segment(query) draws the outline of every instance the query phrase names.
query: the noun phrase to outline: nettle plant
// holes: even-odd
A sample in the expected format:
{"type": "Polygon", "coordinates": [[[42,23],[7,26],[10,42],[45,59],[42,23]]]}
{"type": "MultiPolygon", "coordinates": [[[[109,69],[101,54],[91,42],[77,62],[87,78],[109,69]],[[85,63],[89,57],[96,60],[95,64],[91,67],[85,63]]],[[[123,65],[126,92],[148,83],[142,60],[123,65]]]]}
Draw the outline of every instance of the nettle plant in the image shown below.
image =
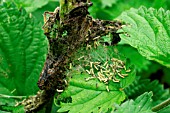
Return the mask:
{"type": "MultiPolygon", "coordinates": [[[[124,3],[128,8],[138,2],[131,2],[127,4],[123,1],[102,1],[98,0],[93,3],[88,0],[60,0],[60,6],[56,8],[54,12],[44,12],[44,26],[41,22],[42,18],[36,16],[46,8],[49,8],[50,1],[31,1],[13,0],[13,4],[10,0],[5,1],[0,4],[0,109],[2,113],[9,112],[19,113],[28,112],[37,112],[41,113],[45,112],[52,113],[58,112],[81,113],[113,113],[150,113],[154,112],[163,113],[168,113],[170,110],[170,95],[168,89],[164,89],[163,85],[156,80],[146,78],[147,74],[150,74],[160,67],[166,68],[168,71],[170,67],[170,11],[162,8],[157,9],[153,8],[147,8],[143,6],[124,11],[120,14],[117,5],[121,9],[125,8],[124,3]],[[113,10],[117,10],[115,14],[111,15],[113,10]],[[103,18],[101,14],[105,15],[103,18]],[[95,18],[101,18],[102,20],[95,18]]],[[[153,0],[153,7],[165,5],[165,1],[160,3],[153,0]]],[[[150,2],[142,0],[142,4],[147,6],[150,2]]],[[[54,2],[59,5],[58,0],[54,2]]]]}

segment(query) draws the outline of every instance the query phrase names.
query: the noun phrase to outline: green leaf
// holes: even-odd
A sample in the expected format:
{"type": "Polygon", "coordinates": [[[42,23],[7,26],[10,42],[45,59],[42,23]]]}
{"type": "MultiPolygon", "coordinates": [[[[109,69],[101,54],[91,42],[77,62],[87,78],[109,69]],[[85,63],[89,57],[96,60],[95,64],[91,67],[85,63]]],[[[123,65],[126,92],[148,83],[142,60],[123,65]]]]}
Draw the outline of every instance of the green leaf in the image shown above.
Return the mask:
{"type": "Polygon", "coordinates": [[[128,45],[120,45],[116,46],[116,47],[118,51],[119,52],[123,54],[128,58],[129,58],[132,64],[134,64],[137,71],[140,72],[144,70],[147,70],[149,67],[151,63],[151,62],[144,57],[140,54],[138,53],[140,52],[136,51],[138,50],[128,45]]]}
{"type": "Polygon", "coordinates": [[[110,12],[107,12],[108,10],[107,11],[108,7],[104,8],[106,6],[105,4],[104,7],[100,7],[98,6],[103,6],[103,4],[101,3],[102,1],[107,2],[106,0],[105,1],[103,0],[92,0],[93,4],[93,6],[89,8],[90,15],[91,15],[95,18],[103,19],[107,19],[112,20],[113,19],[110,12]]]}
{"type": "Polygon", "coordinates": [[[0,110],[6,111],[14,113],[24,113],[25,112],[24,107],[25,106],[12,106],[0,105],[0,110]]]}
{"type": "Polygon", "coordinates": [[[161,8],[158,10],[151,8],[148,9],[144,7],[140,7],[139,9],[134,9],[132,8],[131,10],[124,12],[120,15],[119,19],[121,19],[127,23],[130,25],[128,25],[123,27],[121,31],[125,32],[125,34],[122,34],[120,35],[122,40],[126,41],[125,42],[138,49],[139,53],[147,58],[147,59],[156,61],[165,66],[170,67],[170,42],[170,16],[170,12],[165,10],[161,8]],[[128,35],[126,35],[127,32],[128,35]]]}
{"type": "MultiPolygon", "coordinates": [[[[115,47],[111,46],[104,46],[100,45],[96,48],[97,49],[93,48],[89,50],[85,50],[83,49],[77,52],[78,53],[74,56],[75,62],[73,59],[73,65],[86,65],[85,67],[83,66],[84,70],[89,70],[90,72],[89,67],[90,69],[90,63],[88,62],[100,62],[101,64],[101,65],[106,63],[107,61],[109,65],[114,65],[111,59],[114,58],[115,58],[120,61],[122,61],[124,65],[126,68],[126,70],[131,70],[131,72],[130,73],[134,75],[136,74],[136,70],[135,72],[134,67],[131,63],[130,60],[125,57],[125,56],[120,53],[118,53],[115,51],[115,47]],[[76,60],[83,57],[85,59],[78,60],[76,60]],[[78,63],[75,63],[76,62],[78,63]]],[[[134,81],[135,77],[136,76],[125,76],[128,77],[132,77],[129,82],[125,81],[128,79],[123,79],[121,80],[128,83],[122,84],[123,86],[121,87],[127,87],[124,85],[128,85],[130,84],[134,81]]],[[[122,73],[126,73],[124,69],[123,69],[118,70],[122,72],[122,73]]],[[[94,68],[94,66],[93,68],[95,72],[96,73],[99,71],[95,69],[94,68]]],[[[105,68],[107,67],[105,66],[104,66],[105,68]]],[[[120,78],[119,76],[118,79],[120,78]]]]}
{"type": "Polygon", "coordinates": [[[53,1],[49,1],[51,2],[47,2],[49,3],[44,6],[40,8],[39,8],[33,12],[32,13],[34,17],[35,17],[37,21],[42,21],[40,22],[44,23],[44,20],[42,15],[43,15],[45,11],[48,11],[53,12],[55,8],[59,6],[59,2],[53,1]]]}
{"type": "Polygon", "coordinates": [[[113,102],[114,103],[118,103],[118,104],[125,99],[125,95],[123,91],[122,91],[116,87],[112,86],[113,83],[109,84],[110,93],[106,89],[106,85],[95,80],[91,80],[87,82],[84,79],[89,77],[89,75],[87,74],[74,73],[74,75],[70,82],[68,89],[62,94],[62,97],[67,97],[72,96],[72,103],[63,103],[62,102],[61,107],[58,111],[59,112],[69,111],[69,113],[74,113],[78,112],[85,113],[88,111],[91,112],[95,112],[99,111],[106,112],[108,109],[109,107],[111,110],[113,102]]]}
{"type": "Polygon", "coordinates": [[[125,92],[128,98],[133,99],[142,94],[145,92],[149,92],[152,91],[153,93],[153,98],[152,96],[153,101],[152,106],[154,106],[162,102],[170,97],[169,90],[170,89],[165,89],[164,90],[163,85],[159,84],[160,83],[156,80],[152,81],[152,82],[148,79],[139,79],[139,78],[135,80],[131,85],[126,88],[125,87],[125,92]]]}
{"type": "MultiPolygon", "coordinates": [[[[143,0],[139,2],[139,1],[136,0],[116,0],[116,3],[115,4],[114,3],[112,5],[111,4],[109,4],[109,2],[106,1],[111,1],[111,0],[91,0],[93,2],[93,6],[92,7],[91,6],[89,11],[90,11],[90,13],[94,18],[105,19],[105,20],[108,20],[109,19],[109,20],[112,20],[114,19],[117,17],[124,11],[128,10],[133,7],[133,8],[139,8],[142,4],[143,6],[147,7],[147,8],[152,7],[157,9],[161,8],[161,7],[165,9],[169,9],[170,8],[170,3],[169,0],[161,0],[161,1],[160,0],[143,0]],[[104,5],[105,6],[104,4],[107,4],[108,3],[108,5],[111,5],[110,7],[100,7],[104,5]]],[[[112,0],[113,3],[115,0],[112,0]]]]}
{"type": "MultiPolygon", "coordinates": [[[[34,11],[38,9],[39,8],[41,8],[46,5],[51,1],[57,1],[58,3],[58,0],[13,0],[13,3],[14,1],[16,5],[20,8],[20,7],[24,7],[25,8],[28,13],[29,11],[29,13],[34,11]]],[[[7,2],[11,2],[11,0],[6,0],[7,2]]]]}
{"type": "MultiPolygon", "coordinates": [[[[76,68],[72,71],[67,74],[72,77],[68,85],[68,89],[64,90],[66,91],[61,94],[62,99],[63,98],[71,97],[73,102],[69,103],[63,103],[62,102],[61,107],[58,111],[58,112],[62,112],[69,111],[69,113],[82,112],[80,113],[93,112],[106,112],[109,110],[114,109],[113,103],[115,103],[119,104],[124,100],[126,95],[124,93],[123,89],[133,82],[135,78],[135,71],[127,60],[126,65],[127,69],[131,69],[131,72],[124,78],[122,78],[117,76],[115,77],[121,81],[119,82],[113,82],[112,80],[108,81],[108,83],[100,81],[100,79],[96,78],[88,80],[87,79],[93,76],[91,75],[86,72],[89,67],[88,66],[84,66],[83,61],[86,61],[86,56],[88,60],[88,62],[96,62],[96,61],[100,62],[101,67],[102,65],[106,61],[110,63],[112,61],[108,60],[114,57],[113,56],[118,57],[119,56],[114,53],[114,51],[113,47],[109,47],[99,46],[95,49],[90,50],[90,54],[87,50],[82,50],[85,54],[81,53],[82,56],[78,56],[81,54],[77,52],[78,58],[84,56],[85,59],[79,60],[79,61],[76,68]]],[[[97,70],[94,71],[95,76],[97,76],[97,74],[95,74],[102,70],[97,70]]],[[[121,59],[122,61],[121,55],[119,59],[121,59]]],[[[103,69],[105,68],[103,65],[103,69]]]]}
{"type": "Polygon", "coordinates": [[[13,5],[2,4],[4,5],[0,5],[0,59],[0,84],[3,88],[0,90],[0,94],[5,94],[4,90],[7,89],[9,95],[9,92],[13,93],[13,95],[26,95],[35,94],[38,89],[36,82],[38,81],[39,75],[43,67],[46,57],[48,44],[46,38],[44,37],[42,29],[40,24],[35,22],[34,18],[30,17],[26,14],[25,10],[21,9],[19,10],[16,6],[12,4],[13,5]]]}
{"type": "MultiPolygon", "coordinates": [[[[56,102],[57,99],[54,98],[54,100],[52,104],[51,112],[49,113],[56,113],[56,111],[61,107],[57,106],[55,105],[57,105],[56,102]]],[[[57,93],[57,95],[58,95],[58,94],[57,93]]],[[[55,96],[54,95],[54,97],[55,97],[55,96]]]]}
{"type": "Polygon", "coordinates": [[[164,108],[157,112],[158,113],[169,113],[170,109],[170,105],[168,105],[168,106],[164,108]]]}
{"type": "Polygon", "coordinates": [[[104,0],[101,0],[102,6],[104,8],[108,6],[109,7],[110,7],[114,4],[116,4],[117,0],[106,0],[108,1],[104,0]]]}
{"type": "Polygon", "coordinates": [[[152,98],[152,93],[150,93],[152,92],[148,93],[147,92],[143,94],[135,99],[135,101],[131,100],[129,100],[125,102],[120,106],[117,106],[117,110],[113,113],[153,113],[151,110],[152,101],[151,96],[152,98]]]}

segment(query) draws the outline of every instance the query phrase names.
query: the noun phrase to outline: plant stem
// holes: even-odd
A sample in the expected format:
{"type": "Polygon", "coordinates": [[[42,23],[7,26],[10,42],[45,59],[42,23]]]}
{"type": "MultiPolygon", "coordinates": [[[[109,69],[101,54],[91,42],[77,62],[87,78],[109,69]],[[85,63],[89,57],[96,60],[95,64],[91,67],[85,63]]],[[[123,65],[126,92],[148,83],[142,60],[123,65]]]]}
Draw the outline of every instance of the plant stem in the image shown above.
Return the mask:
{"type": "Polygon", "coordinates": [[[0,94],[0,97],[3,98],[7,98],[18,99],[22,99],[28,97],[26,96],[12,96],[0,94]]]}
{"type": "Polygon", "coordinates": [[[152,108],[152,111],[155,112],[156,112],[164,108],[169,105],[170,105],[170,98],[161,103],[152,108]]]}

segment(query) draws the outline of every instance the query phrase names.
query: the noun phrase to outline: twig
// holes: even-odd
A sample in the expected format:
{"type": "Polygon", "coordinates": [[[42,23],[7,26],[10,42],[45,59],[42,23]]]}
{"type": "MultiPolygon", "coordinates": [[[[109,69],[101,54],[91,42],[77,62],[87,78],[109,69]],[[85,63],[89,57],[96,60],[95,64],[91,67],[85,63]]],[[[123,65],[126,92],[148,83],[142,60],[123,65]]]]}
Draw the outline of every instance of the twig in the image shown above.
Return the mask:
{"type": "Polygon", "coordinates": [[[169,105],[170,105],[170,98],[161,103],[152,108],[153,113],[154,112],[157,112],[162,109],[169,105]]]}
{"type": "Polygon", "coordinates": [[[0,98],[6,98],[19,99],[23,99],[27,97],[28,96],[12,96],[1,94],[0,93],[0,98]]]}

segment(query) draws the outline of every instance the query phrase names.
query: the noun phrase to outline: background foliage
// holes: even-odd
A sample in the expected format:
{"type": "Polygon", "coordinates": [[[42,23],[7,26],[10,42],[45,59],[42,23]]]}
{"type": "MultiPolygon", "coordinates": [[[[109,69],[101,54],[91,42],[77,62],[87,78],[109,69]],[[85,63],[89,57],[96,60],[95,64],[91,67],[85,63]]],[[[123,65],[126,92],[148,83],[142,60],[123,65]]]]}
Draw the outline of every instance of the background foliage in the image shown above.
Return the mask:
{"type": "MultiPolygon", "coordinates": [[[[65,103],[61,100],[61,106],[58,105],[58,100],[54,99],[54,101],[51,113],[58,111],[56,110],[65,111],[70,110],[70,112],[74,112],[74,106],[80,107],[80,104],[87,105],[91,102],[93,103],[94,107],[103,107],[101,110],[112,112],[115,108],[117,113],[130,113],[133,111],[144,113],[145,112],[152,112],[151,108],[170,97],[169,93],[170,81],[170,50],[169,46],[170,38],[170,24],[169,26],[170,20],[169,16],[170,0],[144,0],[140,1],[132,0],[92,0],[93,5],[89,10],[90,14],[95,18],[108,20],[119,19],[129,24],[118,32],[127,32],[124,34],[120,35],[122,40],[115,48],[112,48],[113,52],[118,56],[123,56],[126,58],[130,59],[130,64],[134,64],[134,71],[136,71],[136,78],[132,84],[130,81],[123,92],[119,92],[119,88],[112,87],[109,94],[105,88],[105,84],[100,84],[99,81],[93,81],[85,82],[85,86],[80,89],[91,94],[94,98],[99,92],[106,98],[110,97],[113,100],[106,104],[101,101],[101,105],[95,104],[97,100],[92,101],[88,98],[80,102],[79,99],[87,93],[79,92],[81,84],[83,81],[79,83],[74,77],[81,80],[89,74],[83,73],[82,78],[77,76],[81,73],[74,71],[69,73],[75,76],[70,80],[70,84],[67,90],[62,94],[60,98],[64,98],[69,97],[69,102],[71,103],[65,103]],[[97,82],[101,88],[97,90],[86,88],[90,85],[95,86],[97,82]],[[117,96],[113,97],[109,95],[113,93],[120,96],[118,101],[117,96]],[[113,103],[115,107],[109,107],[113,109],[107,109],[108,105],[112,105],[113,103]],[[143,106],[141,109],[137,108],[137,106],[143,106]],[[123,104],[119,105],[122,101],[126,101],[123,104]],[[75,91],[75,94],[70,91],[75,91]]],[[[43,67],[47,52],[48,44],[41,28],[43,24],[43,11],[53,11],[59,4],[59,0],[43,0],[39,1],[37,0],[33,1],[29,0],[6,0],[7,4],[3,4],[0,0],[1,5],[0,8],[0,80],[0,109],[5,110],[22,113],[23,107],[16,108],[8,106],[14,106],[16,102],[21,100],[27,96],[31,95],[35,95],[38,90],[38,88],[36,84],[40,73],[43,67]]],[[[170,107],[169,106],[158,112],[161,113],[165,113],[170,111],[170,107]]],[[[91,110],[94,111],[98,111],[98,108],[91,110]]],[[[87,111],[87,107],[81,110],[83,110],[87,111]]]]}

